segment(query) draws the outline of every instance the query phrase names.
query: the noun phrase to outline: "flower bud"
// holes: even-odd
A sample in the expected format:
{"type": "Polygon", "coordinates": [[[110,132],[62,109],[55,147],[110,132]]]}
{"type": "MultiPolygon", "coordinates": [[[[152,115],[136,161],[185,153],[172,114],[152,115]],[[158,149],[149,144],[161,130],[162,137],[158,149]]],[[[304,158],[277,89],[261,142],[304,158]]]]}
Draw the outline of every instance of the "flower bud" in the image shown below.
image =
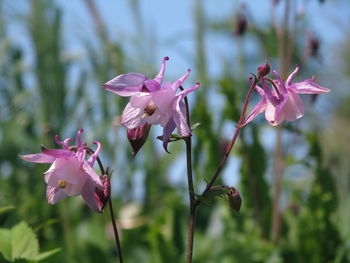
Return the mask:
{"type": "Polygon", "coordinates": [[[308,47],[309,51],[309,55],[316,58],[319,57],[320,41],[316,36],[312,35],[310,37],[309,35],[308,47]]]}
{"type": "Polygon", "coordinates": [[[98,208],[98,212],[102,212],[107,202],[110,197],[110,189],[111,189],[110,185],[110,181],[108,176],[104,175],[100,177],[100,178],[104,188],[103,189],[95,188],[94,198],[96,202],[98,208]]]}
{"type": "Polygon", "coordinates": [[[241,36],[245,33],[247,26],[247,21],[246,16],[242,13],[240,13],[237,15],[235,28],[234,33],[235,36],[241,36]]]}
{"type": "Polygon", "coordinates": [[[258,67],[258,75],[261,77],[263,77],[269,74],[270,72],[270,66],[267,62],[266,64],[264,64],[258,67]]]}
{"type": "Polygon", "coordinates": [[[227,199],[231,208],[232,208],[235,213],[239,214],[240,208],[241,208],[242,200],[239,192],[233,187],[229,187],[229,192],[226,193],[227,199]]]}
{"type": "Polygon", "coordinates": [[[151,125],[147,123],[143,125],[133,129],[128,129],[127,132],[127,137],[129,141],[132,148],[132,156],[135,157],[137,153],[141,148],[146,141],[148,137],[148,136],[151,126],[151,125]]]}

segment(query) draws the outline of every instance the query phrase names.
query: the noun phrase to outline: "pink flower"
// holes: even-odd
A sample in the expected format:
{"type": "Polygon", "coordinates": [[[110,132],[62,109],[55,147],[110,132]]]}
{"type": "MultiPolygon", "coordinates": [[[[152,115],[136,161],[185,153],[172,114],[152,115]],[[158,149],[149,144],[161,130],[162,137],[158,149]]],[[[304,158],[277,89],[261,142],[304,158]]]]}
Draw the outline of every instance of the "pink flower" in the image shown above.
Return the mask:
{"type": "Polygon", "coordinates": [[[73,140],[69,138],[63,141],[59,141],[58,136],[55,137],[56,143],[64,147],[61,149],[48,149],[42,146],[41,146],[42,153],[23,155],[19,155],[23,160],[36,163],[52,163],[51,167],[44,173],[45,175],[44,179],[47,184],[46,196],[49,204],[54,204],[61,200],[67,196],[76,196],[81,194],[85,202],[92,210],[101,212],[102,210],[99,199],[95,198],[95,193],[97,190],[104,191],[104,185],[103,185],[99,175],[92,168],[101,148],[101,144],[98,141],[93,143],[98,145],[96,151],[92,154],[88,160],[85,160],[87,150],[85,149],[86,143],[82,144],[81,137],[82,129],[79,129],[77,135],[77,146],[70,148],[67,143],[73,140]],[[76,149],[76,151],[72,151],[71,149],[76,149]]]}
{"type": "Polygon", "coordinates": [[[164,57],[162,64],[161,69],[154,79],[149,80],[145,75],[138,73],[131,73],[120,75],[104,84],[103,88],[121,96],[131,96],[130,101],[126,106],[121,117],[121,124],[129,129],[133,129],[148,124],[154,125],[159,123],[163,128],[163,145],[166,151],[169,138],[174,129],[177,128],[179,134],[184,137],[190,136],[191,132],[186,120],[186,109],[183,100],[186,95],[200,87],[198,83],[189,89],[176,93],[179,88],[190,74],[190,70],[183,76],[173,83],[167,82],[162,85],[165,68],[165,63],[170,58],[164,57]]]}
{"type": "Polygon", "coordinates": [[[265,111],[265,117],[271,125],[276,126],[283,122],[284,120],[289,121],[295,121],[303,116],[305,111],[304,104],[298,94],[320,94],[329,92],[330,90],[321,86],[314,82],[316,78],[307,79],[300,82],[292,83],[293,78],[300,68],[296,66],[295,70],[291,73],[285,83],[276,71],[273,71],[277,78],[277,80],[271,80],[262,76],[261,78],[262,88],[256,85],[256,89],[262,98],[247,116],[243,124],[245,125],[254,119],[259,114],[265,111]],[[272,90],[269,88],[268,83],[272,85],[272,90]]]}

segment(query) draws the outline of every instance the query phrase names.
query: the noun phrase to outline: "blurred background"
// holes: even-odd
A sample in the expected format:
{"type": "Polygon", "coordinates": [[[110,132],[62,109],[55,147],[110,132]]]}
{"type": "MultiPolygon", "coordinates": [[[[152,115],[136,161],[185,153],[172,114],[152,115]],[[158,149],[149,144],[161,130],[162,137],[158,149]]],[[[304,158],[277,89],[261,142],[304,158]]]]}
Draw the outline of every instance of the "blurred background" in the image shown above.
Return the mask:
{"type": "MultiPolygon", "coordinates": [[[[184,262],[187,238],[188,194],[183,141],[171,143],[169,147],[171,154],[166,154],[156,137],[161,134],[161,127],[153,127],[147,142],[134,160],[126,136],[126,128],[119,126],[119,118],[128,100],[101,89],[101,85],[117,75],[128,72],[141,72],[152,78],[158,72],[162,58],[169,55],[165,80],[174,81],[190,68],[192,72],[184,87],[188,88],[198,81],[202,84],[199,90],[189,96],[192,122],[201,124],[193,131],[193,147],[195,190],[200,193],[215,170],[232,135],[248,88],[248,76],[267,60],[285,79],[298,63],[301,67],[297,80],[308,78],[314,74],[321,85],[331,89],[330,94],[303,97],[307,110],[303,119],[272,128],[261,115],[243,129],[218,184],[232,185],[240,191],[243,201],[239,216],[235,215],[224,198],[219,198],[211,205],[203,204],[198,210],[194,249],[194,262],[222,263],[243,262],[350,262],[350,165],[350,95],[349,90],[350,62],[350,2],[346,0],[252,0],[248,1],[208,0],[177,1],[137,0],[82,0],[70,1],[26,0],[1,0],[0,8],[0,262],[116,262],[112,230],[107,211],[101,215],[91,212],[80,197],[68,198],[53,206],[46,202],[43,175],[50,165],[25,163],[17,155],[40,152],[40,144],[54,148],[54,135],[59,134],[61,138],[74,137],[78,128],[85,128],[83,139],[91,146],[95,139],[103,144],[101,157],[105,166],[115,170],[112,176],[112,195],[120,231],[125,262],[184,262]],[[16,255],[21,255],[21,260],[15,260],[16,255]]],[[[251,106],[259,97],[254,93],[251,106]]]]}

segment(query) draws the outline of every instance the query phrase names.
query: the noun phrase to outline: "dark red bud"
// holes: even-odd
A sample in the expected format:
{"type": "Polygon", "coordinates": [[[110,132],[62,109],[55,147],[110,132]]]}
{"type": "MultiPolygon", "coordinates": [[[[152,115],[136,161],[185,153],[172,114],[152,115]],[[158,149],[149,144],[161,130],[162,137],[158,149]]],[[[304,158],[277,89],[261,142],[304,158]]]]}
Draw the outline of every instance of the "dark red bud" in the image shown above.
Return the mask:
{"type": "Polygon", "coordinates": [[[104,175],[100,177],[103,187],[103,189],[95,188],[95,191],[94,196],[98,209],[99,212],[102,212],[107,202],[110,197],[110,189],[111,189],[110,185],[110,181],[108,176],[104,175]]]}
{"type": "Polygon", "coordinates": [[[133,129],[128,129],[127,132],[127,137],[129,141],[132,148],[132,156],[135,157],[137,153],[141,148],[146,141],[148,137],[151,126],[152,125],[146,124],[143,125],[133,129]]]}
{"type": "Polygon", "coordinates": [[[245,15],[241,13],[240,13],[237,15],[235,28],[234,33],[235,36],[241,36],[245,33],[247,26],[247,20],[245,15]]]}
{"type": "Polygon", "coordinates": [[[261,77],[268,75],[270,73],[270,69],[271,69],[269,64],[267,63],[265,64],[264,64],[258,67],[258,75],[261,77]]]}
{"type": "Polygon", "coordinates": [[[318,57],[320,45],[320,42],[318,38],[313,36],[309,39],[309,43],[308,43],[310,55],[314,57],[318,57]]]}
{"type": "Polygon", "coordinates": [[[238,215],[241,207],[242,201],[242,200],[239,192],[233,187],[229,187],[229,191],[230,190],[226,195],[229,202],[230,207],[231,207],[238,215]]]}

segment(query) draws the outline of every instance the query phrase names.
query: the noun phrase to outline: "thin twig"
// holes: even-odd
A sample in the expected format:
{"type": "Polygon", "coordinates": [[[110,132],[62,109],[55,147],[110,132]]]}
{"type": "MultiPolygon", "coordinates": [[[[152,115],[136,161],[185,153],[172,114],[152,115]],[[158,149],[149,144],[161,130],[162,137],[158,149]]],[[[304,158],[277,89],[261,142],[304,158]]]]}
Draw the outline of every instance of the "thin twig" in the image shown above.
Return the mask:
{"type": "MultiPolygon", "coordinates": [[[[205,189],[201,195],[205,195],[210,189],[213,185],[217,179],[221,171],[224,166],[229,155],[233,147],[241,129],[243,124],[248,104],[249,100],[254,89],[259,80],[260,79],[255,76],[254,77],[254,82],[252,83],[250,88],[245,99],[244,105],[242,111],[239,121],[236,127],[236,129],[229,146],[228,147],[218,167],[213,176],[207,185],[205,189]]],[[[199,205],[200,201],[197,199],[195,204],[199,205]]]]}

